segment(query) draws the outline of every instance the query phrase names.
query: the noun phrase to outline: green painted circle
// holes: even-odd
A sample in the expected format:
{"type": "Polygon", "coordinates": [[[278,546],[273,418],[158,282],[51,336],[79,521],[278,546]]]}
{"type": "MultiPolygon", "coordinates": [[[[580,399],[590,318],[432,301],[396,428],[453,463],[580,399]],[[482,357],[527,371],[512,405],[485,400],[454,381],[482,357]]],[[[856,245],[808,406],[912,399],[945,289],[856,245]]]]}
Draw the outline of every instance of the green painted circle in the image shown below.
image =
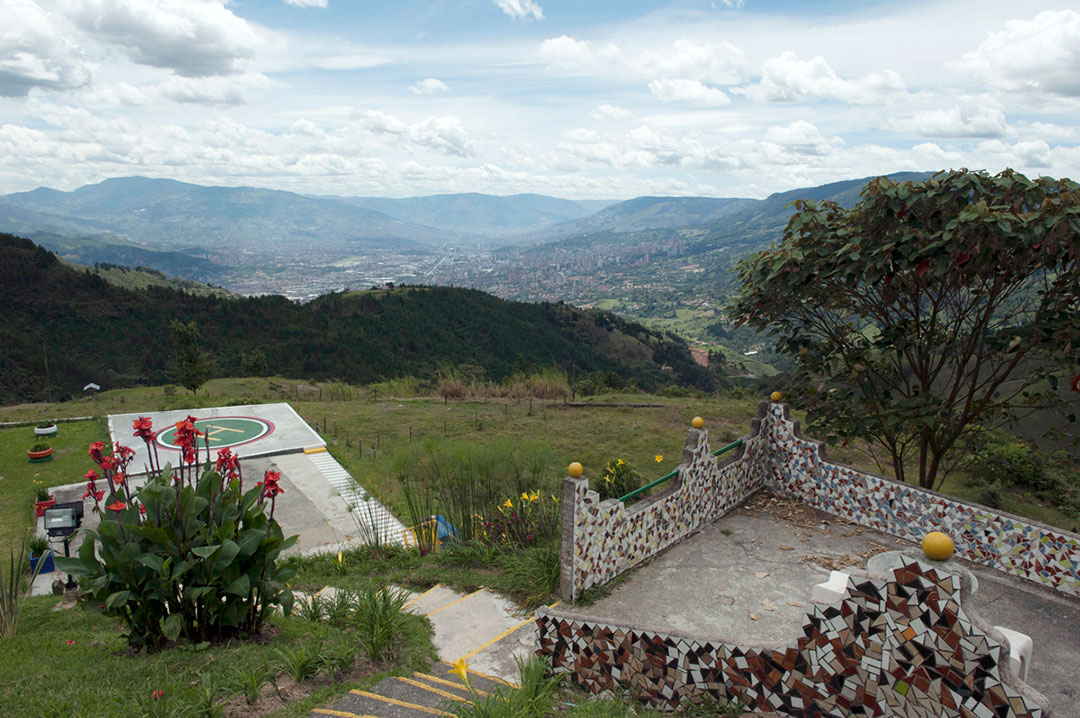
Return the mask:
{"type": "MultiPolygon", "coordinates": [[[[273,431],[273,425],[264,420],[248,417],[218,417],[206,419],[200,419],[195,422],[195,428],[200,432],[205,432],[207,437],[200,436],[198,441],[201,448],[208,438],[210,449],[220,449],[250,442],[263,437],[273,431]]],[[[173,442],[177,427],[171,426],[158,434],[156,438],[159,445],[169,449],[180,448],[173,442]]]]}

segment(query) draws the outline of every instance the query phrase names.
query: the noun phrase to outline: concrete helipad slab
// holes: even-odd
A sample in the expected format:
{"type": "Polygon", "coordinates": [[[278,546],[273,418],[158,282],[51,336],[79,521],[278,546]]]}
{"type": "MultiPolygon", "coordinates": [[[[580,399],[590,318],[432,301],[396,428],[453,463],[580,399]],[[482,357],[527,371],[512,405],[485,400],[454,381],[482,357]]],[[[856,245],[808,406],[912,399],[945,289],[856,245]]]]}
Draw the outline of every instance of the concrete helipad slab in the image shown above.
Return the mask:
{"type": "Polygon", "coordinates": [[[157,450],[160,462],[177,464],[179,450],[171,443],[175,424],[190,415],[196,419],[196,428],[206,433],[213,457],[218,449],[227,447],[244,459],[290,453],[325,446],[325,442],[287,403],[277,403],[154,412],[109,415],[108,421],[111,440],[128,446],[136,451],[136,456],[131,465],[131,474],[144,473],[149,460],[145,443],[133,435],[132,422],[141,415],[151,418],[157,437],[157,450]]]}

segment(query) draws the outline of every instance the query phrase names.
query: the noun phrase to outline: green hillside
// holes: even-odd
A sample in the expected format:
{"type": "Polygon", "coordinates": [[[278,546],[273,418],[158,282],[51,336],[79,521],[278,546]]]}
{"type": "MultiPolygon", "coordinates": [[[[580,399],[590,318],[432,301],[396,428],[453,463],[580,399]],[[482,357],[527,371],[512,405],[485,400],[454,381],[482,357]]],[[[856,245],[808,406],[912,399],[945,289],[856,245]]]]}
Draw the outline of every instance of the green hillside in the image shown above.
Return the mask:
{"type": "Polygon", "coordinates": [[[279,296],[240,298],[201,296],[154,285],[138,291],[114,286],[90,272],[77,272],[51,253],[22,238],[0,234],[0,299],[5,309],[5,321],[0,329],[0,402],[76,395],[90,381],[109,388],[166,382],[171,345],[167,327],[171,320],[195,321],[220,376],[237,375],[241,354],[259,349],[266,355],[268,372],[286,377],[339,380],[360,383],[407,375],[431,376],[441,368],[462,364],[478,365],[495,381],[523,368],[558,366],[574,376],[607,371],[647,389],[675,382],[710,389],[712,377],[693,362],[685,343],[599,310],[586,311],[564,304],[530,304],[504,301],[479,291],[442,287],[405,287],[389,290],[326,295],[301,306],[279,296]]]}

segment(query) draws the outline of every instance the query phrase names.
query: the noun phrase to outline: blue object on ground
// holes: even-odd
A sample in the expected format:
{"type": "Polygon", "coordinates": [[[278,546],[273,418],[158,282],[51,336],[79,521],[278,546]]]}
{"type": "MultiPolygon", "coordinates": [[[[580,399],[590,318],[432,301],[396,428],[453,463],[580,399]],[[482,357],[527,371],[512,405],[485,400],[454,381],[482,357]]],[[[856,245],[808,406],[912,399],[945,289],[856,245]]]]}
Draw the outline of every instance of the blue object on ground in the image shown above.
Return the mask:
{"type": "Polygon", "coordinates": [[[459,535],[458,531],[446,518],[441,515],[436,515],[436,524],[437,538],[441,543],[451,539],[457,539],[459,535]]]}

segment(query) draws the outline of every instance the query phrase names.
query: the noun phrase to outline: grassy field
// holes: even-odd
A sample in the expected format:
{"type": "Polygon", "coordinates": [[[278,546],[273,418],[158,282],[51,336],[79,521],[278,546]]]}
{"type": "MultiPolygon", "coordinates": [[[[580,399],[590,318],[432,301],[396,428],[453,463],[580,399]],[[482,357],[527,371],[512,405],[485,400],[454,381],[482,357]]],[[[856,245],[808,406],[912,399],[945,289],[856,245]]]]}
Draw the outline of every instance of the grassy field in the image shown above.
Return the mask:
{"type": "Polygon", "coordinates": [[[99,420],[59,423],[59,433],[47,442],[54,448],[53,459],[39,463],[30,463],[25,452],[35,441],[32,426],[28,426],[0,429],[0,557],[7,558],[9,547],[17,547],[22,536],[32,524],[35,479],[48,487],[76,482],[92,465],[87,456],[87,447],[92,441],[108,441],[105,423],[99,420]]]}
{"type": "MultiPolygon", "coordinates": [[[[137,656],[128,649],[126,638],[118,632],[120,621],[80,607],[60,612],[52,610],[58,599],[42,597],[27,599],[17,635],[2,641],[5,658],[0,664],[0,711],[6,716],[125,718],[147,714],[153,690],[163,690],[164,711],[152,715],[192,715],[201,695],[201,671],[224,688],[223,699],[235,694],[240,675],[267,670],[276,675],[280,672],[278,651],[307,644],[318,649],[345,636],[345,631],[324,622],[310,622],[297,617],[272,617],[262,640],[205,647],[182,646],[137,656]]],[[[283,678],[278,683],[291,699],[283,706],[268,687],[256,708],[273,710],[272,715],[280,718],[307,715],[311,708],[328,705],[353,688],[368,689],[391,671],[401,675],[426,668],[433,657],[429,624],[421,617],[409,617],[400,657],[390,666],[375,666],[363,659],[351,675],[332,681],[324,677],[306,681],[298,688],[283,678]]],[[[237,710],[246,709],[243,698],[234,698],[237,710]]]]}
{"type": "MultiPolygon", "coordinates": [[[[557,402],[523,399],[464,400],[445,403],[438,397],[394,396],[400,391],[416,388],[411,382],[357,388],[335,383],[310,383],[274,378],[232,378],[211,380],[195,396],[174,387],[149,387],[107,391],[71,402],[0,407],[0,421],[38,421],[44,416],[66,417],[281,401],[288,401],[306,421],[324,433],[330,452],[370,491],[399,511],[401,498],[393,470],[403,454],[446,441],[487,442],[497,438],[526,439],[551,449],[557,479],[571,461],[582,461],[588,476],[597,476],[607,461],[620,458],[633,464],[648,479],[665,474],[678,464],[692,416],[703,416],[715,448],[746,433],[757,410],[758,398],[740,394],[701,398],[671,398],[640,394],[603,394],[585,399],[586,406],[570,406],[557,402]],[[648,405],[631,407],[610,404],[648,405]]],[[[0,454],[5,460],[0,492],[3,521],[0,538],[17,536],[25,522],[9,520],[21,505],[28,521],[33,473],[50,485],[76,481],[92,466],[85,456],[85,444],[104,436],[103,423],[62,424],[56,460],[39,466],[26,463],[25,450],[33,440],[30,427],[0,430],[0,454]]],[[[1079,521],[1048,504],[1009,494],[1003,509],[1069,530],[1079,521]]],[[[830,445],[830,458],[876,472],[874,465],[863,453],[830,445]]],[[[973,498],[962,474],[948,480],[943,490],[960,498],[973,498]]]]}

